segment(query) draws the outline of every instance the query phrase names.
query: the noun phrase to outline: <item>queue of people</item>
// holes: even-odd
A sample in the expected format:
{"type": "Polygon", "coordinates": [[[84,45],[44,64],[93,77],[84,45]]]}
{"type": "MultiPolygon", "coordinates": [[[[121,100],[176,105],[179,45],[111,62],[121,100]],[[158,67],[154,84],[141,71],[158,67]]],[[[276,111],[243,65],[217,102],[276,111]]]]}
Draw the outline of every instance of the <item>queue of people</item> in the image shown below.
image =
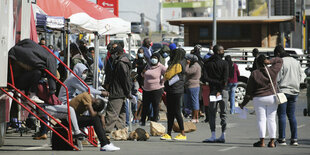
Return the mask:
{"type": "MultiPolygon", "coordinates": [[[[87,91],[87,87],[72,74],[67,77],[63,78],[69,92],[69,101],[67,101],[65,87],[56,90],[55,82],[48,76],[49,92],[53,94],[59,90],[58,98],[62,105],[46,105],[45,109],[60,119],[66,118],[67,102],[70,106],[71,119],[73,126],[73,135],[77,137],[84,137],[79,128],[87,126],[93,126],[100,142],[100,151],[112,151],[121,150],[109,141],[106,135],[116,129],[126,129],[126,110],[126,99],[136,99],[139,106],[135,106],[135,121],[139,119],[141,126],[145,126],[147,119],[155,122],[159,122],[159,109],[163,94],[166,93],[167,121],[167,133],[162,136],[160,140],[171,140],[174,121],[176,119],[181,132],[173,139],[178,140],[187,140],[184,130],[184,123],[183,116],[186,108],[191,111],[191,122],[199,123],[200,109],[205,113],[205,121],[210,124],[211,137],[202,141],[206,143],[225,143],[226,139],[227,119],[227,112],[228,102],[224,100],[225,96],[224,90],[229,92],[230,114],[235,114],[235,97],[234,93],[238,82],[239,70],[237,64],[233,63],[230,56],[224,57],[224,47],[219,45],[212,46],[213,54],[201,57],[201,45],[197,45],[188,56],[183,48],[178,48],[172,43],[168,46],[164,47],[158,52],[153,51],[151,45],[151,39],[147,38],[143,40],[143,46],[137,50],[136,59],[132,63],[122,46],[116,43],[111,43],[108,48],[109,52],[104,64],[100,63],[100,68],[105,70],[105,79],[101,90],[90,87],[90,95],[87,91]],[[216,117],[219,108],[221,131],[220,137],[216,139],[216,117]],[[100,113],[104,108],[105,103],[99,99],[95,99],[97,95],[108,98],[105,115],[100,113]],[[131,70],[137,68],[137,72],[133,74],[131,70]],[[140,91],[142,97],[138,96],[140,91]]],[[[249,101],[253,99],[259,131],[259,141],[253,144],[254,147],[265,147],[266,127],[268,131],[270,140],[267,147],[276,147],[276,141],[281,145],[286,145],[285,127],[287,114],[291,129],[291,145],[298,145],[297,138],[297,124],[294,112],[299,90],[299,82],[301,78],[301,73],[298,61],[290,57],[281,46],[277,46],[274,52],[276,57],[270,60],[255,49],[255,64],[251,71],[251,75],[248,82],[245,99],[239,106],[243,108],[249,101]],[[271,83],[287,96],[287,103],[277,105],[275,95],[271,87],[271,83]],[[278,114],[279,130],[279,136],[276,140],[276,116],[278,114]],[[269,73],[272,79],[267,78],[269,73]],[[298,81],[288,80],[294,78],[298,81]]],[[[85,82],[93,76],[91,67],[93,63],[93,48],[88,49],[83,43],[71,44],[71,63],[74,73],[85,82]]],[[[13,49],[9,57],[15,61],[16,66],[30,69],[17,79],[28,79],[29,75],[36,77],[33,82],[26,85],[17,80],[17,88],[28,91],[34,101],[38,103],[45,103],[36,95],[38,82],[43,76],[41,72],[43,66],[32,66],[20,60],[13,49]]],[[[45,53],[49,61],[45,62],[46,67],[56,75],[57,64],[56,59],[45,53]]],[[[35,139],[41,139],[42,134],[37,135],[35,139]]],[[[61,67],[57,70],[61,72],[61,67]]]]}

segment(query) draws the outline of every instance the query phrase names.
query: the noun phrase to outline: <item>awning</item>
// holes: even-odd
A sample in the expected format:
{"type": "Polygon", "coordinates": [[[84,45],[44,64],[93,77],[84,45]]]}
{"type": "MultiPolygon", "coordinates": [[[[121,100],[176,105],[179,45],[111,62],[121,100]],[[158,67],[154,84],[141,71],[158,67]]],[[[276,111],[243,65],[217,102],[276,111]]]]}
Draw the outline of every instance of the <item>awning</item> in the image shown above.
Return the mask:
{"type": "MultiPolygon", "coordinates": [[[[289,22],[293,22],[294,20],[294,16],[272,16],[269,18],[265,16],[244,16],[242,17],[223,17],[217,18],[217,23],[237,23],[241,24],[260,23],[270,23],[289,22]]],[[[191,24],[208,24],[213,23],[213,18],[211,17],[186,17],[182,18],[169,20],[167,22],[172,25],[191,24]]]]}
{"type": "Polygon", "coordinates": [[[106,9],[98,5],[87,0],[38,0],[37,2],[36,13],[44,14],[50,16],[58,16],[70,19],[71,29],[74,32],[97,32],[101,35],[108,35],[122,33],[130,33],[130,23],[118,17],[117,17],[106,9]]]}

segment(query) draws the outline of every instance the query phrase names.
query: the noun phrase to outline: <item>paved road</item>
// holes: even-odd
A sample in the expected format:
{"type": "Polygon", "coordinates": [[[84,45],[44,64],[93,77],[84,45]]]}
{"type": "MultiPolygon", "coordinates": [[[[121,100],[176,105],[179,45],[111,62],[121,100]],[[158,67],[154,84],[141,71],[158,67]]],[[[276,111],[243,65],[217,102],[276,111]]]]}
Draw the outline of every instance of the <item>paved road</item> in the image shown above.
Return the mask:
{"type": "MultiPolygon", "coordinates": [[[[227,139],[225,144],[208,144],[200,142],[203,140],[210,137],[209,125],[205,123],[197,123],[197,131],[187,134],[188,140],[183,142],[175,141],[163,141],[159,140],[159,137],[151,137],[147,142],[125,141],[113,141],[114,145],[121,147],[121,151],[110,153],[105,153],[106,154],[129,154],[135,155],[154,154],[158,155],[173,154],[177,155],[182,154],[193,154],[198,155],[202,154],[213,155],[260,155],[262,154],[267,155],[310,155],[310,135],[309,131],[310,123],[310,117],[304,117],[302,111],[306,106],[305,90],[303,90],[298,101],[297,108],[298,134],[300,145],[296,147],[292,146],[279,146],[276,148],[253,148],[252,144],[258,140],[258,132],[256,124],[256,119],[255,115],[248,115],[248,119],[245,120],[239,119],[237,115],[228,115],[228,122],[227,139]]],[[[84,146],[84,150],[80,151],[52,151],[50,146],[50,140],[45,140],[35,141],[31,139],[31,134],[27,134],[22,137],[15,133],[7,135],[6,141],[4,146],[0,148],[0,154],[8,155],[13,154],[31,155],[36,154],[50,154],[54,155],[71,154],[101,154],[105,152],[99,152],[99,149],[91,146],[84,146]]],[[[217,136],[220,136],[220,126],[217,126],[217,136]]],[[[149,132],[149,127],[147,126],[144,128],[149,132]]],[[[289,131],[287,126],[288,137],[290,136],[289,131]]],[[[134,128],[140,127],[137,124],[134,128]]],[[[172,133],[174,137],[177,133],[172,133]]],[[[165,122],[161,122],[165,125],[165,122]]],[[[218,120],[217,119],[219,125],[219,118],[218,120]]]]}

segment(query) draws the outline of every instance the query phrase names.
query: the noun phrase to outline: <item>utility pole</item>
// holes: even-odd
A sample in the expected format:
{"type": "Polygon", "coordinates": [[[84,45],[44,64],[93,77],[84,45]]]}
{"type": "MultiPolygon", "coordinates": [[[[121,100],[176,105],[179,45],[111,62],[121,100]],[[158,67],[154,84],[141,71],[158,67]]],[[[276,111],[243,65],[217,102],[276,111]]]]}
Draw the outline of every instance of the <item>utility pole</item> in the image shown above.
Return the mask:
{"type": "Polygon", "coordinates": [[[267,6],[268,4],[268,18],[270,18],[271,14],[271,0],[268,0],[267,4],[268,2],[267,6]]]}
{"type": "Polygon", "coordinates": [[[213,40],[212,44],[213,46],[217,44],[217,42],[216,39],[217,41],[216,35],[217,37],[217,31],[216,16],[217,16],[216,13],[216,0],[213,0],[213,40]]]}

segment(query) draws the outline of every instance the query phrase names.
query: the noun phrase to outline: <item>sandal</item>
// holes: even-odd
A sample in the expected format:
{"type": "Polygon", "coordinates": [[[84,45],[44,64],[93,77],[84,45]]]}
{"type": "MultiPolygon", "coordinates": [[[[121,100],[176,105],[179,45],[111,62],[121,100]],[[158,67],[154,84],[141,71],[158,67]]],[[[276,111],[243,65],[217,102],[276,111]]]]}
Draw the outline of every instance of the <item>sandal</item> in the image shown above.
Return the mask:
{"type": "Polygon", "coordinates": [[[254,142],[253,147],[264,147],[266,145],[263,143],[260,142],[262,141],[259,141],[255,143],[254,142]]]}
{"type": "Polygon", "coordinates": [[[275,142],[271,143],[273,142],[269,142],[268,144],[268,148],[269,147],[273,148],[276,147],[276,143],[275,142]]]}

